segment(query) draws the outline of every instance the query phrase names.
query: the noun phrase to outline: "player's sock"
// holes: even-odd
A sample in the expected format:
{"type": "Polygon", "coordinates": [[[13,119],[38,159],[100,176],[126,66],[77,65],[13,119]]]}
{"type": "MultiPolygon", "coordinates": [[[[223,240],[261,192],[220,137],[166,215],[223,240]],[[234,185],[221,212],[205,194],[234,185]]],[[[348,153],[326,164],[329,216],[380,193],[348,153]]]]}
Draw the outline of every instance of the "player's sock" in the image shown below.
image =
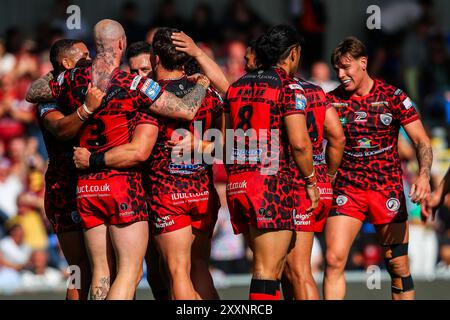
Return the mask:
{"type": "Polygon", "coordinates": [[[252,279],[250,289],[249,300],[280,300],[281,296],[280,289],[280,281],[276,280],[260,280],[252,279]]]}

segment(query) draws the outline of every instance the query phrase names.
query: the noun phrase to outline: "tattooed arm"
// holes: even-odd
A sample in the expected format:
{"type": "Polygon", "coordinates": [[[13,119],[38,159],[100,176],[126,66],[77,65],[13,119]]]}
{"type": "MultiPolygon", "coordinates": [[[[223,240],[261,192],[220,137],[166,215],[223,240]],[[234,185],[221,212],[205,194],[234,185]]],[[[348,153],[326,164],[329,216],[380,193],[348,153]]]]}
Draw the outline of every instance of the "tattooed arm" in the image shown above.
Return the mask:
{"type": "Polygon", "coordinates": [[[200,107],[205,96],[210,83],[209,79],[205,76],[199,75],[197,80],[197,84],[191,92],[182,98],[179,98],[173,94],[165,90],[158,99],[152,104],[150,108],[154,113],[164,117],[185,121],[191,121],[195,116],[200,107]]]}
{"type": "Polygon", "coordinates": [[[53,99],[52,92],[49,83],[53,78],[53,74],[51,72],[44,76],[38,79],[32,83],[27,93],[26,100],[31,103],[39,103],[48,102],[53,99]]]}
{"type": "Polygon", "coordinates": [[[202,70],[205,74],[210,79],[213,84],[219,91],[222,97],[225,97],[228,90],[230,84],[225,75],[223,71],[217,63],[212,59],[201,49],[196,45],[192,38],[191,38],[183,32],[173,33],[172,36],[173,43],[176,47],[176,50],[183,52],[196,59],[202,70]]]}
{"type": "Polygon", "coordinates": [[[410,195],[411,199],[414,203],[419,203],[428,198],[431,190],[430,183],[430,173],[433,160],[433,154],[430,140],[426,133],[421,121],[418,120],[404,126],[405,130],[415,147],[416,155],[419,165],[419,175],[415,183],[411,187],[410,195]]]}

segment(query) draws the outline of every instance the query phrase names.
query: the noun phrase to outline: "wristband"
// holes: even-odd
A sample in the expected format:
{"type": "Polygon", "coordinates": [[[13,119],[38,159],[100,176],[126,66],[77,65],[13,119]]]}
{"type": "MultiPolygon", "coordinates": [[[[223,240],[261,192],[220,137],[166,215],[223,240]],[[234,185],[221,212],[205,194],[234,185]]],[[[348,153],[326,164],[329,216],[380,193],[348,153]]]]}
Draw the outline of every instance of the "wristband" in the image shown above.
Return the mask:
{"type": "Polygon", "coordinates": [[[84,122],[87,120],[83,117],[82,117],[79,111],[79,107],[76,111],[77,115],[82,122],[84,122]]]}
{"type": "Polygon", "coordinates": [[[307,187],[311,187],[316,185],[317,181],[317,178],[315,174],[315,170],[312,171],[314,172],[310,175],[306,177],[304,177],[305,182],[307,187]]]}
{"type": "Polygon", "coordinates": [[[89,115],[91,115],[94,113],[90,111],[87,107],[85,103],[83,103],[82,107],[85,112],[89,115]]]}
{"type": "Polygon", "coordinates": [[[91,153],[89,160],[89,165],[91,169],[102,169],[106,167],[105,158],[105,153],[91,153]]]}

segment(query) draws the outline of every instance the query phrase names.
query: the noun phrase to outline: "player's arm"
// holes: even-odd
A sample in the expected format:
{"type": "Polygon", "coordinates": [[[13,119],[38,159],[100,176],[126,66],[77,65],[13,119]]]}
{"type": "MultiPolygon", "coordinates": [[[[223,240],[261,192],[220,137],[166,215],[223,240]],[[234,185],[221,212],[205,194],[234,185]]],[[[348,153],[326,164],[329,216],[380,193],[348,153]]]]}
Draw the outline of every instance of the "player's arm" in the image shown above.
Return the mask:
{"type": "Polygon", "coordinates": [[[197,75],[197,83],[191,92],[182,98],[179,98],[175,95],[167,91],[164,91],[155,102],[151,104],[150,109],[153,112],[158,115],[169,118],[184,121],[192,121],[202,104],[202,102],[206,95],[207,90],[210,84],[210,82],[208,78],[202,75],[197,75]]]}
{"type": "Polygon", "coordinates": [[[429,197],[431,189],[430,184],[430,175],[433,158],[431,143],[420,119],[404,125],[404,128],[414,146],[416,151],[416,155],[419,165],[419,175],[415,183],[412,184],[410,194],[411,200],[415,203],[419,203],[429,197]]]}
{"type": "Polygon", "coordinates": [[[230,85],[228,80],[219,65],[213,60],[201,49],[196,45],[192,38],[187,35],[183,32],[173,33],[172,36],[173,43],[176,47],[176,50],[183,52],[196,59],[202,70],[205,74],[211,81],[214,86],[220,93],[224,98],[230,85]]]}
{"type": "Polygon", "coordinates": [[[445,176],[441,182],[436,190],[422,203],[421,210],[422,215],[424,219],[428,219],[431,214],[433,218],[436,211],[444,202],[446,197],[450,192],[450,167],[445,176]]]}
{"type": "Polygon", "coordinates": [[[304,114],[293,114],[285,117],[284,119],[290,146],[291,146],[291,153],[294,161],[306,181],[306,189],[309,197],[312,202],[310,208],[306,209],[308,213],[318,207],[319,194],[316,185],[316,178],[313,163],[313,151],[311,141],[307,129],[306,118],[304,114]]]}
{"type": "Polygon", "coordinates": [[[333,107],[329,107],[326,112],[324,126],[324,131],[325,137],[328,141],[325,154],[328,169],[327,174],[333,182],[341,162],[342,158],[346,141],[345,135],[337,112],[333,107]]]}
{"type": "Polygon", "coordinates": [[[123,169],[137,166],[148,159],[156,142],[158,134],[158,127],[153,124],[140,124],[136,127],[131,143],[126,144],[115,147],[105,153],[90,153],[86,148],[75,148],[74,157],[74,161],[77,168],[83,170],[91,168],[92,169],[96,168],[99,169],[106,167],[118,169],[123,169]]]}
{"type": "Polygon", "coordinates": [[[53,96],[51,88],[48,82],[53,79],[53,75],[51,72],[46,75],[34,81],[31,85],[27,93],[26,97],[26,101],[33,103],[39,103],[48,102],[52,100],[53,96]]]}
{"type": "MultiPolygon", "coordinates": [[[[102,91],[97,88],[93,87],[89,84],[85,105],[80,106],[75,112],[67,116],[60,112],[57,107],[52,110],[54,112],[48,112],[43,118],[44,127],[51,132],[57,139],[65,141],[74,138],[78,133],[84,123],[100,106],[105,95],[102,91]]],[[[52,108],[52,103],[40,106],[41,111],[46,112],[46,108],[52,108]]]]}

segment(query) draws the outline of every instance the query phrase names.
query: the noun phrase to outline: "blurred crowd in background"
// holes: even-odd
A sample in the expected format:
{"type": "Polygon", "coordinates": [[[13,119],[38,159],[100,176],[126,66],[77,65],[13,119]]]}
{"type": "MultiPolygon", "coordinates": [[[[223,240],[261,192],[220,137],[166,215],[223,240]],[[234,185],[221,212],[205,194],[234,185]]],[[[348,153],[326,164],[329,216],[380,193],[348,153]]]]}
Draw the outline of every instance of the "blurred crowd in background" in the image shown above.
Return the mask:
{"type": "MultiPolygon", "coordinates": [[[[47,164],[47,156],[36,118],[35,106],[25,101],[26,92],[32,81],[50,71],[49,48],[54,41],[63,38],[82,38],[92,49],[92,35],[88,27],[72,31],[66,29],[66,11],[69,1],[56,1],[52,18],[37,24],[33,34],[25,34],[20,26],[13,26],[0,35],[0,292],[58,287],[67,276],[65,262],[44,212],[44,176],[47,164]]],[[[383,10],[382,30],[368,31],[364,41],[368,48],[371,75],[405,90],[416,103],[432,140],[435,160],[433,167],[432,187],[437,186],[450,164],[450,30],[443,30],[436,18],[432,1],[421,0],[401,7],[394,2],[383,10]]],[[[157,26],[170,26],[185,31],[210,55],[220,64],[230,81],[235,81],[244,74],[244,56],[248,42],[261,34],[269,25],[244,1],[231,1],[219,24],[212,17],[212,9],[206,4],[200,4],[194,9],[190,20],[181,19],[174,1],[167,0],[162,2],[155,20],[144,26],[138,22],[139,6],[132,2],[125,2],[115,18],[122,23],[126,31],[129,43],[151,39],[157,26]]],[[[450,202],[439,210],[436,221],[421,222],[419,206],[409,203],[410,223],[410,252],[413,277],[419,275],[432,279],[438,274],[450,274],[450,202]]],[[[322,1],[309,0],[293,1],[292,12],[296,13],[288,23],[294,24],[305,38],[301,75],[329,91],[339,85],[328,61],[331,53],[324,51],[324,38],[327,31],[327,9],[322,1]]],[[[248,273],[250,255],[243,239],[233,235],[226,206],[226,201],[222,201],[211,256],[215,278],[218,282],[233,273],[248,273]]],[[[347,270],[364,270],[371,265],[384,266],[381,249],[377,246],[373,226],[366,223],[350,253],[347,270]]],[[[414,151],[406,135],[401,132],[400,151],[403,160],[405,191],[414,179],[417,167],[414,151]]],[[[313,268],[318,274],[323,268],[324,245],[323,236],[318,234],[313,251],[313,268]]],[[[223,197],[225,190],[225,179],[219,166],[216,171],[217,187],[223,197]]]]}

